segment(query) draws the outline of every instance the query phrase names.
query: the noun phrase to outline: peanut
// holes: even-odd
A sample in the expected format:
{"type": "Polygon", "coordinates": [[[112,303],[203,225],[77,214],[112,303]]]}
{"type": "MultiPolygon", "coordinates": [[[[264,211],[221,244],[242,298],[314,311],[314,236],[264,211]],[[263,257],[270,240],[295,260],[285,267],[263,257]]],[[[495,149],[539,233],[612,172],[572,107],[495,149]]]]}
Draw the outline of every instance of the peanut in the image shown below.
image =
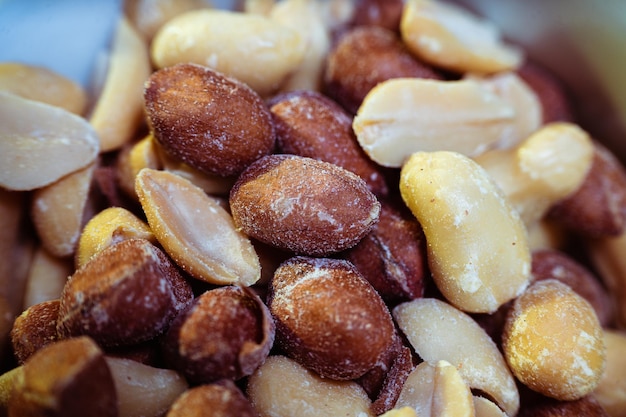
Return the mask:
{"type": "Polygon", "coordinates": [[[621,417],[626,416],[626,381],[624,377],[626,370],[626,362],[624,354],[626,350],[626,334],[620,331],[604,329],[604,340],[606,347],[606,361],[607,365],[597,387],[594,389],[593,394],[600,404],[607,412],[610,417],[621,417]]]}

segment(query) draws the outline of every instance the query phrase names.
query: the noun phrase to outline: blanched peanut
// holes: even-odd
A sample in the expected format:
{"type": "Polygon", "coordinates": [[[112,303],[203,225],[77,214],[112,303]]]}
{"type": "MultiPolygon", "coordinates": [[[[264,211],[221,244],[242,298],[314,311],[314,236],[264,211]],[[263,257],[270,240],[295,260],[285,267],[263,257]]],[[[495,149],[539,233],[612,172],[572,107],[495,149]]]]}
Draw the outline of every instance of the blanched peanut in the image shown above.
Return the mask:
{"type": "Polygon", "coordinates": [[[420,58],[437,66],[462,73],[466,72],[491,73],[513,69],[519,65],[522,59],[522,52],[514,47],[505,43],[501,40],[499,31],[492,23],[472,14],[468,10],[455,5],[434,0],[408,0],[402,15],[400,28],[403,40],[409,49],[420,58]]]}
{"type": "Polygon", "coordinates": [[[102,91],[90,116],[90,122],[98,133],[102,151],[109,151],[117,149],[130,140],[139,126],[143,115],[143,84],[150,74],[151,69],[148,51],[145,43],[131,26],[127,19],[123,18],[119,23],[113,43],[106,77],[102,91]]]}
{"type": "Polygon", "coordinates": [[[142,220],[126,209],[119,207],[109,207],[100,212],[90,219],[82,230],[78,243],[76,254],[76,267],[79,268],[85,264],[94,256],[106,248],[126,239],[138,238],[148,240],[152,243],[156,243],[156,239],[148,225],[142,220]]]}
{"type": "Polygon", "coordinates": [[[265,363],[251,376],[248,384],[247,393],[253,405],[261,417],[281,417],[296,416],[306,417],[323,416],[372,417],[370,410],[370,401],[366,393],[359,385],[352,381],[337,381],[321,377],[303,367],[296,362],[283,356],[269,356],[265,363]]]}
{"type": "Polygon", "coordinates": [[[395,407],[409,406],[416,410],[418,417],[443,417],[447,416],[464,417],[474,417],[474,409],[472,395],[469,388],[456,368],[443,359],[432,365],[426,361],[417,366],[407,379],[403,387],[395,407]]]}
{"type": "Polygon", "coordinates": [[[473,80],[447,81],[413,78],[399,78],[381,82],[368,93],[354,118],[353,127],[359,142],[371,159],[383,166],[400,167],[412,153],[419,151],[436,151],[445,150],[458,152],[470,156],[478,155],[496,144],[515,120],[515,109],[505,101],[473,80]]]}
{"type": "Polygon", "coordinates": [[[162,169],[162,165],[161,156],[156,143],[152,134],[148,134],[137,142],[122,148],[118,154],[117,162],[116,166],[117,170],[117,176],[119,187],[129,196],[137,198],[135,187],[135,180],[137,175],[142,168],[162,169]]]}
{"type": "Polygon", "coordinates": [[[470,389],[477,389],[487,393],[509,415],[514,416],[519,407],[519,396],[514,379],[502,355],[493,341],[481,327],[468,315],[442,301],[430,298],[421,298],[401,304],[393,309],[393,315],[398,325],[420,357],[432,365],[443,359],[454,366],[470,389]]]}
{"type": "Polygon", "coordinates": [[[593,264],[606,286],[615,308],[615,317],[616,325],[621,329],[626,328],[626,257],[623,256],[626,251],[626,232],[621,235],[611,238],[609,237],[591,240],[587,242],[587,247],[593,264]]]}
{"type": "Polygon", "coordinates": [[[110,357],[104,357],[112,375],[116,393],[119,417],[157,417],[162,416],[175,400],[188,388],[188,384],[182,375],[171,369],[162,369],[142,364],[133,360],[110,357]]]}
{"type": "Polygon", "coordinates": [[[71,259],[64,259],[52,255],[41,246],[35,249],[27,280],[24,298],[24,308],[46,301],[59,298],[68,276],[72,274],[74,265],[71,259]]]}
{"type": "Polygon", "coordinates": [[[40,189],[36,190],[33,194],[31,213],[35,227],[44,247],[52,254],[59,257],[67,257],[73,254],[77,245],[83,224],[83,220],[96,164],[92,164],[63,178],[56,182],[40,189]]]}
{"type": "Polygon", "coordinates": [[[502,149],[488,151],[474,158],[491,176],[505,194],[507,199],[517,210],[528,229],[545,216],[551,206],[575,192],[581,186],[591,167],[594,153],[592,140],[586,132],[576,125],[568,123],[553,123],[543,127],[530,136],[513,149],[502,149]]]}
{"type": "Polygon", "coordinates": [[[71,80],[46,68],[18,63],[0,63],[0,91],[6,91],[28,99],[43,102],[55,106],[61,107],[70,112],[81,116],[87,108],[87,94],[83,88],[71,80]]]}
{"type": "Polygon", "coordinates": [[[93,127],[84,119],[61,108],[23,98],[7,93],[0,92],[0,186],[13,190],[31,190],[53,183],[62,177],[88,165],[94,161],[100,148],[98,136],[93,127]]]}
{"type": "Polygon", "coordinates": [[[306,0],[284,0],[274,5],[268,17],[275,21],[298,32],[307,45],[302,62],[281,87],[281,91],[309,90],[320,91],[325,60],[331,44],[330,34],[323,20],[321,6],[318,2],[306,0]]]}
{"type": "Polygon", "coordinates": [[[624,376],[626,372],[626,333],[613,330],[604,330],[604,339],[606,347],[606,359],[607,365],[598,385],[593,394],[598,401],[608,413],[612,417],[622,417],[626,416],[626,380],[624,376]]]}
{"type": "Polygon", "coordinates": [[[536,281],[516,300],[507,315],[502,338],[503,349],[507,362],[517,379],[531,389],[549,397],[566,401],[579,399],[592,392],[597,386],[605,368],[605,348],[601,326],[591,305],[567,285],[553,279],[536,281]]]}
{"type": "Polygon", "coordinates": [[[515,72],[505,72],[486,77],[486,76],[481,77],[474,75],[469,75],[464,78],[468,79],[472,79],[478,82],[482,87],[491,91],[515,109],[515,118],[508,129],[505,130],[497,144],[498,148],[508,149],[517,145],[540,127],[542,123],[542,109],[541,104],[537,95],[515,72]]]}
{"type": "Polygon", "coordinates": [[[183,178],[171,173],[145,168],[137,175],[136,190],[150,226],[157,239],[175,262],[195,278],[217,284],[225,284],[240,283],[244,285],[251,285],[260,279],[260,265],[258,257],[248,237],[236,229],[230,214],[202,190],[183,178]]]}
{"type": "Polygon", "coordinates": [[[452,304],[468,312],[494,312],[503,304],[521,294],[528,285],[530,274],[530,256],[525,228],[518,214],[510,205],[486,172],[472,160],[458,153],[442,152],[420,152],[413,154],[401,170],[400,189],[403,199],[421,224],[426,237],[430,269],[437,287],[452,304]]]}
{"type": "Polygon", "coordinates": [[[489,400],[483,397],[479,396],[473,396],[473,402],[475,414],[475,417],[508,417],[506,413],[499,408],[496,404],[489,400]]]}
{"type": "Polygon", "coordinates": [[[263,16],[211,9],[191,11],[173,18],[160,29],[153,40],[151,52],[152,60],[159,69],[179,63],[192,63],[208,66],[224,74],[238,79],[247,84],[260,95],[267,95],[276,90],[289,74],[301,64],[306,48],[306,43],[297,32],[263,16]]]}

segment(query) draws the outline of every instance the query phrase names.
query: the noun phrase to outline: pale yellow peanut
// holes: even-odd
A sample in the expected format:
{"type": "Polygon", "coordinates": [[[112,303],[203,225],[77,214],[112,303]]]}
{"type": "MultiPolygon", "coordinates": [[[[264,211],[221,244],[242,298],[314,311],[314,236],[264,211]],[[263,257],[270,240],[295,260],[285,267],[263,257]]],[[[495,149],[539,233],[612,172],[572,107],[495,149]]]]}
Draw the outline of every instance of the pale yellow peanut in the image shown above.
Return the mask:
{"type": "Polygon", "coordinates": [[[308,44],[301,64],[287,79],[281,87],[281,91],[307,90],[320,91],[326,56],[330,49],[331,40],[329,31],[323,19],[322,7],[318,2],[309,0],[287,0],[278,3],[273,7],[269,16],[273,20],[297,31],[308,44]]]}
{"type": "Polygon", "coordinates": [[[527,227],[528,237],[528,244],[531,251],[542,249],[564,249],[569,237],[564,229],[550,219],[544,218],[527,227]]]}
{"type": "Polygon", "coordinates": [[[156,239],[148,225],[127,209],[119,207],[108,207],[91,218],[84,227],[81,232],[76,253],[76,267],[79,268],[89,261],[92,257],[108,247],[113,245],[123,240],[137,238],[148,240],[153,243],[156,243],[156,239]]]}
{"type": "Polygon", "coordinates": [[[289,74],[298,68],[302,61],[306,50],[306,43],[299,33],[264,16],[223,10],[210,9],[190,11],[172,19],[161,28],[154,39],[151,48],[152,60],[159,69],[179,63],[193,63],[206,66],[244,82],[259,94],[264,96],[276,91],[289,74]]]}
{"type": "Polygon", "coordinates": [[[511,370],[518,380],[533,390],[546,396],[565,401],[580,399],[589,394],[597,387],[606,365],[606,355],[602,329],[593,307],[569,286],[554,279],[546,279],[534,282],[514,303],[507,315],[502,337],[503,352],[511,370]]]}
{"type": "Polygon", "coordinates": [[[125,17],[119,21],[113,41],[105,81],[89,120],[100,137],[101,151],[105,152],[117,149],[132,139],[142,120],[143,114],[143,85],[151,72],[150,60],[147,46],[125,17]]]}
{"type": "Polygon", "coordinates": [[[72,274],[74,265],[73,260],[65,258],[60,258],[52,255],[41,246],[35,250],[30,268],[28,274],[24,298],[24,309],[39,303],[60,298],[63,287],[66,282],[68,277],[72,274]]]}
{"type": "Polygon", "coordinates": [[[537,95],[523,79],[514,72],[505,72],[487,76],[468,75],[464,78],[475,80],[484,88],[489,90],[502,99],[515,110],[515,115],[514,120],[502,134],[499,140],[495,145],[499,148],[508,149],[517,145],[542,126],[542,106],[537,95]]]}
{"type": "Polygon", "coordinates": [[[475,415],[477,417],[507,417],[507,414],[499,408],[496,404],[489,400],[483,397],[479,396],[473,396],[473,400],[475,415]]]}
{"type": "Polygon", "coordinates": [[[620,331],[604,329],[604,339],[606,347],[606,361],[607,365],[598,385],[592,393],[609,415],[611,417],[622,417],[626,416],[626,380],[623,375],[626,375],[626,333],[620,331]]]}
{"type": "Polygon", "coordinates": [[[328,416],[372,417],[370,406],[371,402],[363,388],[354,381],[337,381],[327,378],[323,378],[292,360],[283,356],[271,356],[251,375],[247,388],[247,394],[254,407],[261,417],[278,417],[299,416],[303,417],[328,416]]]}
{"type": "Polygon", "coordinates": [[[431,417],[474,417],[474,406],[471,391],[456,368],[444,359],[432,364],[424,361],[416,367],[409,375],[403,386],[395,406],[396,408],[407,406],[415,409],[418,416],[431,417]]]}
{"type": "Polygon", "coordinates": [[[515,415],[519,408],[520,400],[514,378],[497,346],[485,331],[467,314],[440,300],[429,298],[422,298],[400,304],[393,309],[393,315],[399,327],[420,357],[431,364],[435,364],[441,360],[445,360],[454,366],[470,389],[477,389],[487,393],[509,415],[515,415]]]}
{"type": "Polygon", "coordinates": [[[594,153],[593,143],[588,133],[576,125],[569,123],[551,123],[533,133],[516,147],[511,149],[501,149],[488,151],[474,158],[492,177],[518,212],[528,228],[543,218],[551,206],[575,192],[582,184],[591,167],[594,153]]]}
{"type": "Polygon", "coordinates": [[[36,231],[43,245],[52,255],[60,257],[67,257],[74,254],[84,222],[85,210],[87,206],[91,185],[96,164],[92,164],[34,192],[31,204],[31,214],[36,231]]]}
{"type": "Polygon", "coordinates": [[[182,375],[171,369],[164,369],[152,367],[133,360],[113,357],[108,356],[105,359],[113,377],[118,404],[119,417],[156,417],[163,416],[176,399],[180,395],[188,388],[188,384],[182,375]]]}
{"type": "Polygon", "coordinates": [[[0,186],[12,190],[32,190],[52,183],[65,176],[94,162],[100,148],[98,135],[91,125],[83,118],[58,107],[27,99],[8,93],[0,92],[0,186]]]}
{"type": "Polygon", "coordinates": [[[0,90],[15,94],[24,98],[42,102],[63,108],[72,113],[79,115],[84,114],[87,106],[87,93],[79,84],[47,68],[20,63],[10,63],[0,63],[0,90]]]}
{"type": "Polygon", "coordinates": [[[152,231],[159,242],[176,263],[195,278],[217,284],[234,284],[251,285],[260,279],[260,261],[248,237],[236,229],[231,216],[216,200],[208,196],[204,191],[187,180],[172,173],[145,168],[137,175],[136,190],[152,231]]]}
{"type": "Polygon", "coordinates": [[[400,28],[402,39],[411,52],[421,59],[436,66],[461,73],[471,72],[482,73],[492,73],[514,69],[520,65],[523,56],[520,50],[502,41],[499,29],[490,22],[473,14],[466,9],[447,2],[432,0],[408,0],[403,11],[400,28]]]}
{"type": "Polygon", "coordinates": [[[382,414],[381,417],[420,417],[415,410],[408,406],[402,406],[404,407],[396,408],[392,409],[382,414]]]}
{"type": "Polygon", "coordinates": [[[137,142],[126,146],[119,152],[116,166],[118,182],[121,189],[128,195],[136,198],[135,185],[135,180],[138,173],[144,168],[161,169],[163,164],[161,160],[160,152],[152,134],[148,134],[137,142]]]}
{"type": "Polygon", "coordinates": [[[419,151],[427,152],[445,150],[458,152],[470,156],[475,156],[494,146],[500,139],[515,119],[515,109],[505,101],[473,80],[447,81],[413,78],[399,78],[381,82],[368,93],[360,107],[353,121],[353,128],[359,143],[366,153],[378,164],[391,167],[401,167],[412,153],[419,151]]]}
{"type": "Polygon", "coordinates": [[[610,296],[614,305],[616,326],[621,329],[626,329],[626,258],[623,253],[626,253],[626,232],[616,237],[594,239],[587,241],[587,246],[592,263],[607,287],[610,296]]]}
{"type": "Polygon", "coordinates": [[[489,176],[477,163],[458,153],[442,151],[438,152],[419,152],[412,155],[401,170],[400,191],[405,202],[422,226],[427,241],[428,259],[434,281],[447,300],[462,310],[470,312],[493,313],[503,304],[521,294],[528,285],[530,277],[530,255],[525,227],[518,214],[489,176]]]}

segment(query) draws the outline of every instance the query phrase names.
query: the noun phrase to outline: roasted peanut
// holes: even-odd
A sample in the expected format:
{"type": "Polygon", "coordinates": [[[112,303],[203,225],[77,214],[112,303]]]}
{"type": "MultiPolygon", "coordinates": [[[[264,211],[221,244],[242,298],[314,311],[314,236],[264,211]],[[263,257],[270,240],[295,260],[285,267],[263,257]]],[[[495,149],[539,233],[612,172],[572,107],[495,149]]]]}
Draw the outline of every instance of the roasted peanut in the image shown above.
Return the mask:
{"type": "Polygon", "coordinates": [[[503,304],[521,294],[528,285],[530,277],[530,255],[525,228],[519,216],[489,176],[477,163],[459,153],[443,152],[418,152],[411,156],[401,171],[400,189],[403,199],[421,224],[426,237],[430,269],[437,287],[452,304],[468,312],[494,312],[503,304]]]}
{"type": "Polygon", "coordinates": [[[171,173],[146,168],[139,173],[136,180],[136,190],[152,231],[165,250],[180,267],[197,279],[216,284],[234,284],[251,285],[260,279],[260,263],[253,246],[248,237],[236,229],[230,214],[202,190],[181,177],[171,173]]]}
{"type": "Polygon", "coordinates": [[[40,349],[58,340],[56,326],[59,309],[59,299],[54,300],[45,301],[26,308],[15,320],[11,332],[11,345],[15,356],[19,364],[23,364],[31,356],[40,349]]]}
{"type": "Polygon", "coordinates": [[[606,356],[602,329],[591,305],[568,286],[554,279],[536,281],[521,295],[515,301],[507,316],[503,334],[503,349],[507,362],[515,376],[528,387],[546,396],[561,400],[574,400],[579,399],[592,392],[597,386],[605,368],[606,356]]]}
{"type": "Polygon", "coordinates": [[[95,159],[100,149],[98,134],[86,120],[61,108],[23,98],[4,92],[0,92],[0,170],[0,186],[12,190],[32,190],[52,183],[67,175],[92,163],[95,159]]]}
{"type": "Polygon", "coordinates": [[[247,398],[233,382],[229,380],[222,380],[215,383],[202,385],[194,387],[186,391],[178,397],[169,410],[166,417],[201,417],[206,415],[207,410],[210,410],[212,417],[229,417],[233,416],[248,417],[257,417],[257,414],[247,398]]]}
{"type": "Polygon", "coordinates": [[[381,82],[368,93],[353,120],[353,128],[359,142],[366,153],[378,164],[390,167],[401,167],[411,154],[419,151],[423,152],[448,150],[461,153],[467,156],[475,156],[496,145],[515,120],[515,110],[510,104],[473,80],[445,81],[416,78],[399,78],[381,82]]]}
{"type": "Polygon", "coordinates": [[[152,134],[148,134],[138,141],[132,144],[128,144],[121,149],[118,154],[116,164],[116,177],[119,188],[128,196],[136,199],[135,182],[137,174],[144,168],[159,169],[163,168],[162,152],[160,152],[152,134]]]}
{"type": "Polygon", "coordinates": [[[26,308],[42,302],[57,299],[59,298],[68,277],[72,274],[74,265],[72,260],[55,257],[40,246],[35,249],[29,270],[26,285],[24,297],[23,307],[26,308]]]}
{"type": "Polygon", "coordinates": [[[604,340],[606,347],[606,361],[607,365],[598,385],[593,391],[593,395],[604,409],[605,409],[610,417],[621,417],[626,416],[626,381],[624,377],[626,370],[626,357],[623,352],[626,352],[626,334],[621,331],[610,330],[604,329],[604,340]]]}
{"type": "Polygon", "coordinates": [[[610,237],[591,240],[587,243],[587,248],[589,252],[593,266],[598,272],[603,282],[606,286],[613,305],[615,316],[615,324],[618,328],[622,329],[626,328],[626,299],[626,260],[623,255],[626,248],[626,233],[616,237],[610,237]]]}
{"type": "Polygon", "coordinates": [[[434,0],[407,0],[402,14],[400,28],[403,40],[412,53],[438,67],[459,72],[493,73],[518,68],[523,58],[521,50],[502,41],[499,29],[490,22],[473,14],[466,9],[450,3],[434,0]]]}

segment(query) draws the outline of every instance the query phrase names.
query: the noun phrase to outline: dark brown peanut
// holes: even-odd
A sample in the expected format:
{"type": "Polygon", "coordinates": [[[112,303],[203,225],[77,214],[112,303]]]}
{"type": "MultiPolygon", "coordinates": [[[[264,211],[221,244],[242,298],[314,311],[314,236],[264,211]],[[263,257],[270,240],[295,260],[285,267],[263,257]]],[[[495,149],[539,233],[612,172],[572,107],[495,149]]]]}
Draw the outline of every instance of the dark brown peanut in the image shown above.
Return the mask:
{"type": "Polygon", "coordinates": [[[270,153],[274,147],[275,137],[270,113],[260,96],[246,85],[239,81],[228,77],[207,67],[193,64],[179,64],[154,72],[147,82],[144,96],[147,118],[155,138],[163,147],[165,151],[200,171],[225,177],[238,174],[255,160],[270,153]]]}
{"type": "Polygon", "coordinates": [[[379,83],[392,78],[409,77],[436,79],[441,79],[441,76],[428,66],[416,60],[403,46],[397,34],[381,27],[371,26],[362,26],[353,29],[341,37],[337,44],[328,55],[324,79],[326,93],[354,115],[368,92],[379,83]]]}
{"type": "Polygon", "coordinates": [[[228,380],[222,380],[212,384],[202,385],[190,389],[184,393],[177,399],[168,412],[166,417],[202,417],[207,415],[207,409],[212,417],[257,417],[258,415],[246,397],[232,381],[228,380]]]}
{"type": "Polygon", "coordinates": [[[537,402],[527,403],[520,411],[518,417],[561,417],[566,416],[589,417],[609,417],[609,415],[592,395],[589,395],[580,399],[572,401],[562,401],[551,399],[538,400],[537,402]]]}
{"type": "Polygon", "coordinates": [[[609,149],[595,141],[595,152],[591,168],[582,184],[576,192],[559,203],[550,210],[549,215],[555,220],[569,229],[587,237],[616,236],[623,232],[626,226],[626,171],[617,158],[609,149]]]}
{"type": "Polygon", "coordinates": [[[9,400],[8,416],[48,416],[71,417],[75,416],[110,417],[118,417],[117,398],[113,378],[100,348],[89,337],[79,337],[54,343],[43,348],[33,355],[23,366],[23,378],[18,378],[14,392],[9,400]]]}
{"type": "Polygon", "coordinates": [[[163,343],[163,352],[166,362],[184,375],[193,383],[208,383],[223,379],[236,380],[249,375],[264,362],[274,342],[275,329],[273,321],[267,308],[259,298],[247,288],[235,286],[224,286],[205,292],[197,298],[190,308],[176,318],[165,336],[163,343]]]}
{"type": "Polygon", "coordinates": [[[193,296],[191,287],[163,252],[145,239],[129,239],[109,247],[100,252],[73,274],[65,285],[61,298],[57,328],[60,337],[88,335],[103,346],[131,345],[151,339],[164,332],[176,315],[190,304],[193,296]]]}
{"type": "Polygon", "coordinates": [[[424,291],[424,280],[427,272],[426,241],[420,226],[413,215],[409,212],[400,210],[389,203],[382,202],[379,221],[371,232],[345,254],[346,259],[353,263],[359,271],[379,293],[385,302],[391,305],[423,296],[424,291]]]}
{"type": "Polygon", "coordinates": [[[276,271],[270,286],[267,303],[276,321],[277,343],[288,355],[299,363],[327,378],[342,380],[354,379],[362,376],[379,362],[391,347],[395,330],[389,311],[378,294],[348,261],[323,258],[294,257],[281,265],[276,271]],[[362,345],[367,339],[367,349],[362,345]]]}
{"type": "Polygon", "coordinates": [[[361,178],[350,172],[333,164],[295,155],[269,155],[255,162],[238,178],[230,193],[230,205],[235,225],[249,236],[281,249],[304,255],[323,256],[350,248],[360,241],[372,228],[378,220],[380,204],[361,178]]]}
{"type": "Polygon", "coordinates": [[[28,308],[19,316],[15,319],[11,333],[11,342],[14,354],[19,364],[23,364],[34,353],[45,346],[57,341],[57,334],[56,325],[58,317],[59,307],[59,300],[51,300],[36,304],[28,308]]]}
{"type": "Polygon", "coordinates": [[[546,279],[555,279],[569,286],[577,293],[587,300],[595,310],[601,325],[605,326],[609,325],[613,315],[613,309],[609,295],[596,276],[584,266],[563,252],[550,249],[533,251],[532,256],[532,279],[535,281],[546,279]]]}
{"type": "Polygon", "coordinates": [[[342,167],[358,175],[367,183],[370,190],[378,196],[384,196],[388,193],[388,189],[380,169],[364,152],[357,141],[352,126],[352,117],[340,106],[332,100],[322,94],[311,91],[296,91],[277,96],[270,101],[270,108],[273,118],[277,136],[277,152],[299,155],[329,162],[342,167]]]}

